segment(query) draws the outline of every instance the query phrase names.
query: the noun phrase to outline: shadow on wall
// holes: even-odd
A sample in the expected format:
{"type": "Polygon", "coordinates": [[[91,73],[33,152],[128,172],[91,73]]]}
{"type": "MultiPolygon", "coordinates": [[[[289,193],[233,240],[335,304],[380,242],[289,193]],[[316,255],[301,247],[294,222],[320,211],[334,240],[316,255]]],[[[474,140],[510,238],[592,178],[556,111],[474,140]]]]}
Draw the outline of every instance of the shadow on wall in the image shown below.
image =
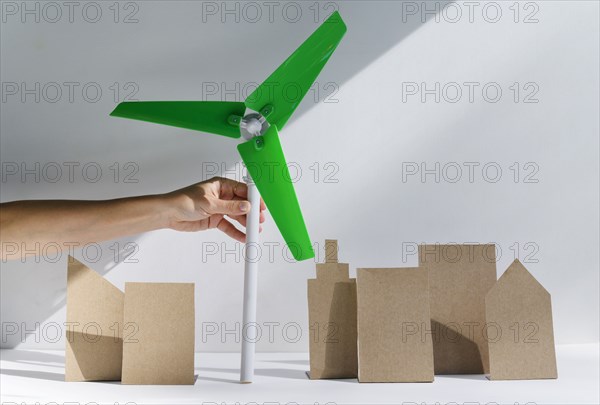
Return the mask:
{"type": "MultiPolygon", "coordinates": [[[[48,258],[28,256],[24,263],[19,260],[7,261],[2,263],[0,274],[0,291],[2,299],[2,311],[1,315],[2,333],[2,348],[11,349],[26,341],[38,343],[42,345],[64,341],[65,325],[61,322],[44,323],[48,318],[66,305],[66,283],[68,252],[62,252],[56,262],[48,258]]],[[[133,239],[129,237],[127,241],[121,240],[107,242],[98,244],[103,255],[90,266],[103,276],[128,257],[132,252],[128,244],[133,239]],[[117,247],[121,248],[117,251],[112,251],[117,247]]],[[[81,251],[76,256],[80,261],[84,261],[81,257],[81,251]]]]}
{"type": "MultiPolygon", "coordinates": [[[[198,24],[193,29],[210,32],[210,36],[198,36],[197,41],[186,42],[192,49],[162,45],[143,54],[137,62],[129,56],[116,68],[126,71],[134,70],[146,82],[164,82],[175,66],[183,66],[186,76],[178,81],[194,76],[200,80],[207,78],[233,78],[244,69],[244,76],[263,80],[318,26],[307,17],[296,24],[269,24],[215,24],[198,24]],[[258,44],[268,41],[271,52],[264,52],[251,63],[240,65],[240,56],[248,52],[248,44],[243,40],[251,36],[258,44]],[[205,59],[201,55],[218,55],[218,59],[205,59]],[[234,35],[243,38],[231,43],[234,35]],[[232,47],[223,53],[223,46],[232,47]]],[[[135,195],[168,191],[196,182],[204,161],[227,163],[220,170],[226,169],[239,160],[233,144],[217,137],[190,136],[189,132],[145,123],[109,120],[107,116],[112,107],[110,100],[94,105],[96,122],[87,122],[91,127],[102,122],[104,135],[113,133],[119,140],[118,147],[111,147],[111,138],[107,138],[102,150],[94,151],[93,146],[99,139],[84,139],[93,145],[84,149],[73,158],[82,161],[136,161],[144,170],[144,178],[153,180],[135,185],[135,195]]],[[[407,5],[423,7],[422,3],[395,1],[350,1],[336,4],[350,29],[335,54],[317,80],[321,84],[332,82],[339,87],[435,16],[419,9],[416,14],[407,15],[407,5]]],[[[2,348],[16,348],[24,339],[25,328],[30,331],[65,306],[66,288],[66,253],[56,264],[30,257],[25,263],[15,261],[2,263],[1,280],[1,296],[2,348]]],[[[37,198],[103,199],[131,195],[131,188],[126,184],[97,186],[89,184],[22,182],[16,176],[2,183],[3,201],[37,198]]],[[[61,157],[48,153],[43,143],[60,141],[44,134],[42,143],[32,142],[25,147],[32,159],[42,161],[60,161],[61,157]]],[[[167,35],[163,28],[154,25],[123,39],[121,47],[140,46],[141,42],[158,46],[153,40],[143,39],[145,34],[167,35]]],[[[76,132],[79,123],[72,120],[74,110],[62,110],[64,118],[42,109],[37,116],[40,121],[60,119],[65,133],[76,132]]],[[[27,106],[23,105],[3,129],[3,138],[15,141],[8,147],[18,148],[19,128],[27,106]]],[[[103,259],[89,266],[104,276],[120,262],[107,254],[103,259]]],[[[319,100],[304,100],[290,121],[298,119],[331,92],[319,91],[319,100]]],[[[160,99],[159,87],[138,95],[150,99],[160,99]]],[[[452,1],[440,1],[435,4],[441,10],[452,1]]],[[[164,3],[154,2],[148,4],[149,12],[164,3]]],[[[24,152],[16,150],[5,156],[25,156],[24,152]]],[[[169,13],[187,3],[169,5],[169,13]]],[[[114,241],[100,245],[107,249],[114,241]]],[[[169,18],[165,17],[163,26],[168,24],[169,18]]],[[[116,44],[115,53],[122,51],[116,44]]],[[[174,30],[170,35],[182,35],[174,30]]],[[[90,118],[83,114],[79,120],[90,118]]],[[[176,83],[179,77],[172,76],[176,83]]]]}
{"type": "MultiPolygon", "coordinates": [[[[424,3],[411,1],[351,1],[337,3],[341,14],[348,27],[345,37],[317,80],[322,85],[332,81],[341,87],[346,82],[407,37],[414,31],[435,17],[435,11],[442,11],[451,1],[435,1],[425,7],[424,3]]],[[[292,117],[290,122],[300,119],[303,113],[314,107],[315,103],[304,101],[292,117]]],[[[285,45],[291,50],[301,42],[294,43],[285,45]]],[[[321,96],[328,96],[329,92],[323,90],[321,96]]],[[[293,30],[298,30],[292,25],[293,30]]]]}

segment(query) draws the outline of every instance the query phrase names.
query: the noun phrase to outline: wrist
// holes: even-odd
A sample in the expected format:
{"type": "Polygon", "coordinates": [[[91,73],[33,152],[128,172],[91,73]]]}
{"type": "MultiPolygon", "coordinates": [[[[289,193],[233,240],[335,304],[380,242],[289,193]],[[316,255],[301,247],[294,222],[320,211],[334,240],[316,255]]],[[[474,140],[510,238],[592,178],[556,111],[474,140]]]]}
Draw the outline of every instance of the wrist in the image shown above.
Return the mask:
{"type": "Polygon", "coordinates": [[[157,194],[159,195],[146,196],[150,209],[147,211],[151,217],[150,222],[154,224],[154,229],[161,229],[170,228],[173,221],[177,214],[177,206],[173,197],[168,194],[157,194]]]}
{"type": "Polygon", "coordinates": [[[193,201],[189,196],[184,193],[176,192],[171,192],[157,196],[159,201],[158,203],[159,209],[163,215],[160,219],[161,224],[161,228],[173,228],[174,224],[189,216],[186,214],[193,210],[193,201]]]}

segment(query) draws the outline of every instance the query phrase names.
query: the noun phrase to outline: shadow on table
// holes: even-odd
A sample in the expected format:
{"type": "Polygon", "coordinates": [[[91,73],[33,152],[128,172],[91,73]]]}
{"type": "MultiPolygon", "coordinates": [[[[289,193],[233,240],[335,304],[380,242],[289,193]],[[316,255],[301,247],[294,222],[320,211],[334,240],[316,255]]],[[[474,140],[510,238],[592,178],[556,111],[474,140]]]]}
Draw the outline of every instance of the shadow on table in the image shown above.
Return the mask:
{"type": "MultiPolygon", "coordinates": [[[[44,372],[40,371],[24,370],[19,370],[1,368],[0,374],[19,377],[39,379],[43,380],[65,382],[65,378],[64,374],[60,373],[44,372]]],[[[121,381],[84,381],[87,383],[116,384],[121,384],[121,381]]],[[[232,380],[223,380],[217,379],[207,378],[205,379],[212,380],[223,382],[235,382],[232,380]]],[[[198,375],[195,375],[194,385],[196,383],[199,377],[198,375]]]]}
{"type": "Polygon", "coordinates": [[[277,363],[294,365],[307,366],[309,366],[309,361],[307,360],[265,360],[266,362],[277,363]]]}
{"type": "MultiPolygon", "coordinates": [[[[306,380],[308,379],[305,373],[305,370],[299,370],[279,368],[261,368],[259,369],[255,369],[255,375],[260,376],[274,377],[292,379],[297,379],[306,380]]],[[[222,368],[202,367],[198,367],[195,369],[201,371],[216,372],[238,374],[240,370],[236,368],[222,368]]],[[[199,375],[197,380],[202,380],[224,382],[239,384],[239,379],[223,379],[199,375]]]]}
{"type": "Polygon", "coordinates": [[[480,374],[447,374],[445,375],[437,375],[436,374],[435,379],[447,379],[445,378],[454,379],[468,380],[481,381],[488,381],[486,375],[480,374]]]}
{"type": "Polygon", "coordinates": [[[24,364],[39,365],[64,368],[65,359],[64,355],[42,352],[38,352],[26,350],[5,350],[0,353],[0,359],[4,361],[16,362],[24,364]]]}
{"type": "Polygon", "coordinates": [[[60,373],[44,372],[40,371],[24,370],[18,370],[1,368],[0,374],[5,375],[20,377],[39,379],[43,380],[58,381],[64,381],[64,374],[60,373]]]}

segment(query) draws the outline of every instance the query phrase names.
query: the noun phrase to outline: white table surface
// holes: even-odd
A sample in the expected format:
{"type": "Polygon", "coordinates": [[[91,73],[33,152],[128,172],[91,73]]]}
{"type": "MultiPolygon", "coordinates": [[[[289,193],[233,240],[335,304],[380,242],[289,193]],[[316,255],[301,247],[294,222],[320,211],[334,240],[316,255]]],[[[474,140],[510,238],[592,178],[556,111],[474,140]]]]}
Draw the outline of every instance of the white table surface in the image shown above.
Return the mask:
{"type": "Polygon", "coordinates": [[[308,369],[308,353],[258,353],[257,358],[255,383],[239,385],[239,353],[197,353],[195,361],[197,380],[194,386],[135,386],[121,385],[117,382],[75,383],[64,383],[64,352],[58,351],[4,350],[0,352],[1,377],[0,381],[1,403],[8,403],[86,403],[185,404],[191,403],[288,404],[389,404],[503,404],[600,404],[599,381],[600,358],[598,344],[557,346],[559,379],[555,380],[517,381],[490,381],[480,375],[436,376],[434,383],[360,384],[355,380],[309,380],[305,373],[308,369]]]}

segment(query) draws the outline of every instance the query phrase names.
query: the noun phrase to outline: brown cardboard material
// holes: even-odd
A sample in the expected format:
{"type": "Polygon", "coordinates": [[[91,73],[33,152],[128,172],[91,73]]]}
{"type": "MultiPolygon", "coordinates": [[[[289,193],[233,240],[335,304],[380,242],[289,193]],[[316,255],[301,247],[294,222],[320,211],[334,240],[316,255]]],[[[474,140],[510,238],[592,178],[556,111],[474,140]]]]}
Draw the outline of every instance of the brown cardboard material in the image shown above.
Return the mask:
{"type": "Polygon", "coordinates": [[[495,246],[491,244],[483,244],[419,245],[419,267],[429,274],[431,325],[433,332],[433,342],[435,374],[483,374],[489,371],[488,343],[484,335],[485,321],[485,297],[496,281],[496,267],[495,246]]]}
{"type": "Polygon", "coordinates": [[[486,314],[490,361],[490,380],[556,379],[557,375],[551,304],[551,297],[547,290],[535,279],[519,261],[515,260],[509,267],[486,296],[486,314]]]}
{"type": "Polygon", "coordinates": [[[67,324],[65,362],[65,381],[91,381],[120,380],[121,376],[122,353],[123,343],[122,339],[123,311],[123,293],[117,288],[94,271],[69,255],[68,261],[67,280],[67,305],[66,316],[67,324]]]}
{"type": "Polygon", "coordinates": [[[325,240],[326,262],[316,265],[317,279],[308,279],[309,328],[310,367],[309,378],[314,379],[356,378],[358,369],[357,352],[356,281],[349,278],[349,264],[337,262],[337,240],[325,240]]]}
{"type": "Polygon", "coordinates": [[[325,262],[328,263],[338,263],[338,251],[339,249],[337,240],[325,240],[325,262]]]}
{"type": "Polygon", "coordinates": [[[427,273],[417,268],[357,269],[358,327],[359,349],[359,382],[432,382],[434,378],[434,361],[430,325],[429,294],[427,273]]]}
{"type": "Polygon", "coordinates": [[[122,384],[162,384],[167,385],[194,384],[194,338],[195,326],[194,303],[194,283],[125,283],[123,359],[122,384]]]}

